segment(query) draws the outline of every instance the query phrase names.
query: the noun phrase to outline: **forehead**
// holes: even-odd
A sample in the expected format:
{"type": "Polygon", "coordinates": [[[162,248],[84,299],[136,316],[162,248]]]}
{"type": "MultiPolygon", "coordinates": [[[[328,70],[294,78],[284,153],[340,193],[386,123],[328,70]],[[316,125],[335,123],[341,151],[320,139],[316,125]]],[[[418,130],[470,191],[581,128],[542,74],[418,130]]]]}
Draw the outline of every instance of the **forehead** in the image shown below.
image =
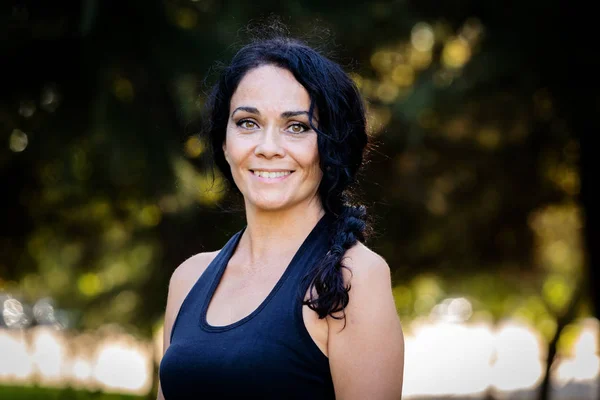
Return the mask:
{"type": "Polygon", "coordinates": [[[310,104],[310,98],[306,90],[295,78],[291,72],[286,69],[270,65],[265,65],[253,69],[247,72],[240,82],[231,99],[230,106],[230,110],[243,106],[255,107],[262,112],[304,111],[308,111],[310,104]]]}

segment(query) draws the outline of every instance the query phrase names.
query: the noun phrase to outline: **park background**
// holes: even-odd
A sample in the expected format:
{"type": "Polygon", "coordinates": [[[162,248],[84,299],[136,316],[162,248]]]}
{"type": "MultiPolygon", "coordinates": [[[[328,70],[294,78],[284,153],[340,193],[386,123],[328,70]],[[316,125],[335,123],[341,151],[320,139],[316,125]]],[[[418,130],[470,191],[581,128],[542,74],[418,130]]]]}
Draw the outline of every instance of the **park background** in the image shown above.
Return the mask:
{"type": "Polygon", "coordinates": [[[245,223],[233,197],[212,174],[205,142],[199,136],[203,101],[220,65],[276,15],[293,36],[304,38],[345,67],[364,95],[374,147],[360,181],[361,201],[368,206],[375,234],[367,244],[387,260],[392,269],[394,295],[407,340],[403,398],[519,398],[584,399],[599,398],[598,222],[592,198],[593,146],[589,143],[600,104],[594,85],[598,77],[583,11],[556,1],[396,0],[392,1],[200,0],[122,1],[83,0],[46,2],[4,1],[0,7],[0,178],[2,193],[0,236],[0,399],[96,399],[155,398],[162,341],[162,323],[169,278],[176,266],[197,252],[217,249],[245,223]]]}

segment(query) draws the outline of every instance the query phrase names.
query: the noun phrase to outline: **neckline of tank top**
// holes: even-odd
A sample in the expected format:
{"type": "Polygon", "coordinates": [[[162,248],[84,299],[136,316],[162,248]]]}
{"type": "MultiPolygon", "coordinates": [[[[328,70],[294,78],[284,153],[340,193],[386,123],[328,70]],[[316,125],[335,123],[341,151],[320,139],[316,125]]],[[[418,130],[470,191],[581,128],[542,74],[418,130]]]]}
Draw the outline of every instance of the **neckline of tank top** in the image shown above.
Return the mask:
{"type": "Polygon", "coordinates": [[[200,315],[200,327],[207,332],[222,332],[230,330],[240,326],[257,316],[266,306],[276,294],[291,273],[295,264],[298,262],[298,258],[303,254],[305,249],[319,237],[319,233],[327,226],[332,218],[326,213],[314,226],[295,253],[282,275],[266,297],[255,310],[241,319],[228,325],[216,326],[210,325],[207,320],[207,313],[210,302],[223,275],[229,261],[238,245],[242,235],[246,228],[242,228],[231,240],[228,247],[223,249],[224,253],[222,257],[217,256],[214,261],[218,263],[218,269],[209,287],[208,293],[203,302],[200,315]]]}

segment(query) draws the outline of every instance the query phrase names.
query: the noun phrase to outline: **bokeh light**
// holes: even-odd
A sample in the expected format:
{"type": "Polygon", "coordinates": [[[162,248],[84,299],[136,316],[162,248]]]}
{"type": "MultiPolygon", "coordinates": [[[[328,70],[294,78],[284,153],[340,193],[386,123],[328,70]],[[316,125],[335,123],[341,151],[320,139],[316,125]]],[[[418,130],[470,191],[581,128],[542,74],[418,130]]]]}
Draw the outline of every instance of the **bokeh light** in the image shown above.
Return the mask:
{"type": "Polygon", "coordinates": [[[420,22],[413,27],[411,31],[411,43],[413,47],[419,51],[424,52],[430,51],[435,43],[435,37],[434,32],[431,26],[424,22],[420,22]]]}
{"type": "Polygon", "coordinates": [[[11,134],[9,140],[9,145],[10,149],[14,152],[21,152],[25,150],[29,142],[28,137],[26,133],[19,129],[14,129],[11,134]]]}

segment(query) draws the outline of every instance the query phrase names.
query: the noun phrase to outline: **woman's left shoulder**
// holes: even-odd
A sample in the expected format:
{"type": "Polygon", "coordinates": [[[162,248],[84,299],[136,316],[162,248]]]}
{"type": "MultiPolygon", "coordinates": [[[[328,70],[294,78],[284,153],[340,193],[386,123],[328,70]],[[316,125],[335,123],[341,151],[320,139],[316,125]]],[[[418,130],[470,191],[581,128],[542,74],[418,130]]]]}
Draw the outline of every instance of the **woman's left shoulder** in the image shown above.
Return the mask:
{"type": "Polygon", "coordinates": [[[371,249],[361,242],[357,242],[354,246],[347,250],[343,257],[342,264],[348,268],[343,268],[345,280],[355,281],[370,280],[374,279],[388,281],[390,280],[390,268],[386,260],[382,256],[371,249]]]}

